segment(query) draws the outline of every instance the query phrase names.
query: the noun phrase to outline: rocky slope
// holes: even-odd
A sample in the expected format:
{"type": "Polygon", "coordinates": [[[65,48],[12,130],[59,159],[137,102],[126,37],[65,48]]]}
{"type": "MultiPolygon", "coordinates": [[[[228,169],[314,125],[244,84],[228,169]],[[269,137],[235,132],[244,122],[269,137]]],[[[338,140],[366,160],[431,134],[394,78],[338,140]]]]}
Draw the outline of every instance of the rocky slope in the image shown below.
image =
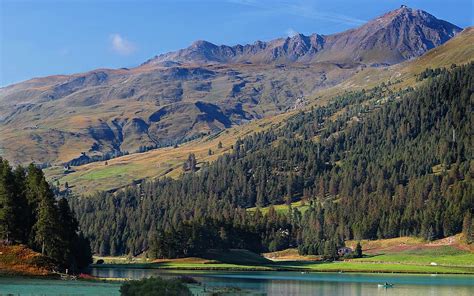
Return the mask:
{"type": "Polygon", "coordinates": [[[427,12],[402,6],[377,18],[358,28],[327,36],[316,34],[308,36],[298,34],[292,37],[278,39],[267,42],[258,41],[253,44],[229,46],[225,45],[218,46],[209,42],[200,40],[195,42],[188,48],[157,56],[144,64],[195,63],[259,63],[280,62],[285,63],[298,61],[303,62],[319,62],[324,61],[339,62],[358,62],[368,64],[392,64],[421,55],[428,50],[444,43],[461,30],[461,28],[435,17],[427,12]]]}
{"type": "Polygon", "coordinates": [[[83,152],[89,155],[102,155],[106,153],[135,152],[142,147],[169,145],[204,134],[211,133],[255,119],[302,107],[312,99],[318,91],[335,86],[367,67],[397,63],[420,55],[432,48],[444,43],[460,31],[458,27],[435,17],[423,11],[401,7],[382,16],[358,28],[337,34],[325,36],[316,34],[310,36],[298,35],[288,38],[242,46],[218,46],[205,41],[198,41],[188,48],[156,57],[135,68],[114,70],[100,69],[85,73],[37,78],[0,89],[0,154],[15,163],[40,162],[62,163],[78,157],[83,152]]]}
{"type": "MultiPolygon", "coordinates": [[[[107,191],[112,191],[130,184],[139,182],[144,179],[152,179],[164,177],[178,178],[183,172],[182,167],[190,153],[194,153],[198,161],[198,166],[207,162],[212,163],[220,156],[231,151],[238,138],[243,138],[257,132],[262,132],[272,127],[276,127],[285,122],[297,111],[293,111],[252,121],[244,125],[230,128],[221,133],[183,144],[176,148],[169,147],[154,150],[143,153],[124,156],[109,160],[106,167],[103,162],[96,162],[73,168],[74,171],[65,174],[62,166],[55,166],[45,170],[48,180],[62,184],[68,183],[74,191],[89,194],[102,190],[107,191]],[[218,149],[218,142],[222,142],[222,148],[218,149]],[[212,150],[212,156],[207,152],[212,150]]],[[[464,64],[474,61],[474,48],[470,45],[474,43],[474,26],[466,29],[441,46],[430,51],[416,59],[401,63],[391,67],[366,68],[333,88],[329,88],[318,93],[319,100],[314,103],[323,105],[330,98],[334,97],[348,90],[357,90],[368,89],[389,81],[394,83],[391,87],[395,90],[409,86],[416,87],[418,83],[422,83],[426,81],[417,81],[418,74],[428,68],[449,67],[454,63],[458,65],[464,64]]]]}

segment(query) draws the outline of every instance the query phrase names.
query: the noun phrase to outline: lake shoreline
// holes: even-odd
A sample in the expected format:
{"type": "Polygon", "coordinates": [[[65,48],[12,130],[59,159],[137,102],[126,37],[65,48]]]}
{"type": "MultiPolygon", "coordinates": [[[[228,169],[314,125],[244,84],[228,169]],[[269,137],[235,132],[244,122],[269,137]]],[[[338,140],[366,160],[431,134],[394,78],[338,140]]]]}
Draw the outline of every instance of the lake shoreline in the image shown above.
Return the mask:
{"type": "MultiPolygon", "coordinates": [[[[275,271],[285,271],[307,273],[333,273],[337,272],[342,273],[354,273],[377,274],[383,273],[386,274],[418,274],[425,275],[430,274],[453,275],[470,275],[474,276],[474,268],[466,267],[472,270],[466,271],[442,271],[434,269],[430,269],[434,266],[407,265],[397,264],[401,268],[405,267],[409,268],[414,266],[419,267],[426,267],[426,270],[418,270],[420,271],[409,270],[405,271],[401,270],[366,269],[352,269],[348,268],[332,269],[316,269],[299,267],[287,267],[266,265],[258,266],[223,267],[214,266],[210,267],[202,266],[175,266],[171,267],[161,266],[157,266],[153,263],[146,263],[144,264],[92,264],[90,268],[104,269],[113,268],[138,269],[147,269],[171,271],[207,271],[250,272],[275,271]]],[[[438,267],[447,267],[445,266],[435,266],[438,267]]],[[[357,264],[352,264],[356,267],[357,267],[357,264]]],[[[385,264],[377,264],[382,266],[385,264]]]]}
{"type": "Polygon", "coordinates": [[[194,278],[198,283],[185,283],[194,295],[211,295],[215,292],[219,292],[223,295],[242,295],[234,293],[245,293],[245,295],[288,295],[297,291],[302,295],[313,295],[317,290],[323,295],[346,294],[351,291],[363,291],[362,295],[378,295],[382,284],[386,282],[393,284],[393,296],[403,296],[410,292],[414,295],[425,295],[429,292],[438,291],[434,295],[439,296],[450,295],[454,292],[458,295],[468,295],[474,284],[473,277],[469,275],[448,275],[371,273],[305,272],[265,271],[261,272],[245,271],[207,271],[163,270],[115,269],[109,270],[96,268],[90,272],[95,276],[94,280],[65,280],[34,277],[24,277],[14,276],[4,277],[0,276],[0,294],[27,295],[32,293],[48,295],[79,295],[114,295],[119,296],[122,283],[128,280],[136,280],[151,277],[161,277],[165,279],[176,278],[181,276],[194,278]]]}

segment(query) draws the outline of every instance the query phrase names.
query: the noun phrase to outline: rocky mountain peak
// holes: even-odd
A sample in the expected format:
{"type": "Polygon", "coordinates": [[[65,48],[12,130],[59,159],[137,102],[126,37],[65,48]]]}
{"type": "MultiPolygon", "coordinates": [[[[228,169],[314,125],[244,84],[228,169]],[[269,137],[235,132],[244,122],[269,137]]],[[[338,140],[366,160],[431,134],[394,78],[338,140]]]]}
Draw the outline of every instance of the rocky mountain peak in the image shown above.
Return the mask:
{"type": "Polygon", "coordinates": [[[404,5],[396,9],[390,11],[359,27],[343,32],[326,36],[314,34],[308,36],[298,33],[291,37],[281,38],[266,42],[258,41],[252,44],[231,46],[214,44],[203,40],[196,41],[189,47],[178,51],[160,55],[146,62],[159,65],[164,62],[170,61],[184,63],[238,63],[242,62],[263,63],[275,62],[279,63],[304,62],[316,62],[359,63],[374,65],[382,65],[398,63],[419,56],[428,50],[445,43],[462,29],[448,22],[441,20],[422,10],[410,8],[404,5]]]}

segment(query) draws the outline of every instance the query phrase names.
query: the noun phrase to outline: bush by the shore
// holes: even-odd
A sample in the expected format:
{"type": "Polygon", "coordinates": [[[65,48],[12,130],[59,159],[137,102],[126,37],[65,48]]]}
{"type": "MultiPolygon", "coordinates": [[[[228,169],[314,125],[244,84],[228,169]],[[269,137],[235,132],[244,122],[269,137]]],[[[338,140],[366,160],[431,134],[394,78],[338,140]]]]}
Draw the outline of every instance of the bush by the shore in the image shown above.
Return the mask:
{"type": "Polygon", "coordinates": [[[172,279],[168,280],[157,277],[158,278],[151,278],[139,280],[135,280],[124,283],[120,288],[120,292],[122,296],[165,296],[191,296],[192,294],[190,290],[178,279],[172,279]]]}

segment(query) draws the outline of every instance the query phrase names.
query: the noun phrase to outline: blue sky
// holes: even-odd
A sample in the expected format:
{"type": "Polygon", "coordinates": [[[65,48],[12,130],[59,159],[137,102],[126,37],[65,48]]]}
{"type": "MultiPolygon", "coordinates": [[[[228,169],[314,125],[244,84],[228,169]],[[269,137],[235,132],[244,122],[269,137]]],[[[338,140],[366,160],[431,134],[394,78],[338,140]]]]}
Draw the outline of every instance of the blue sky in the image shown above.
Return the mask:
{"type": "Polygon", "coordinates": [[[444,19],[462,27],[473,26],[473,0],[429,0],[419,1],[372,0],[352,1],[332,0],[328,1],[318,0],[178,0],[171,1],[94,0],[0,0],[0,87],[35,77],[57,74],[68,74],[105,67],[110,68],[133,67],[158,54],[186,47],[195,40],[204,39],[219,44],[251,43],[257,40],[268,40],[299,32],[306,34],[314,33],[329,34],[355,27],[390,10],[398,8],[402,4],[425,10],[439,18],[444,19]]]}

